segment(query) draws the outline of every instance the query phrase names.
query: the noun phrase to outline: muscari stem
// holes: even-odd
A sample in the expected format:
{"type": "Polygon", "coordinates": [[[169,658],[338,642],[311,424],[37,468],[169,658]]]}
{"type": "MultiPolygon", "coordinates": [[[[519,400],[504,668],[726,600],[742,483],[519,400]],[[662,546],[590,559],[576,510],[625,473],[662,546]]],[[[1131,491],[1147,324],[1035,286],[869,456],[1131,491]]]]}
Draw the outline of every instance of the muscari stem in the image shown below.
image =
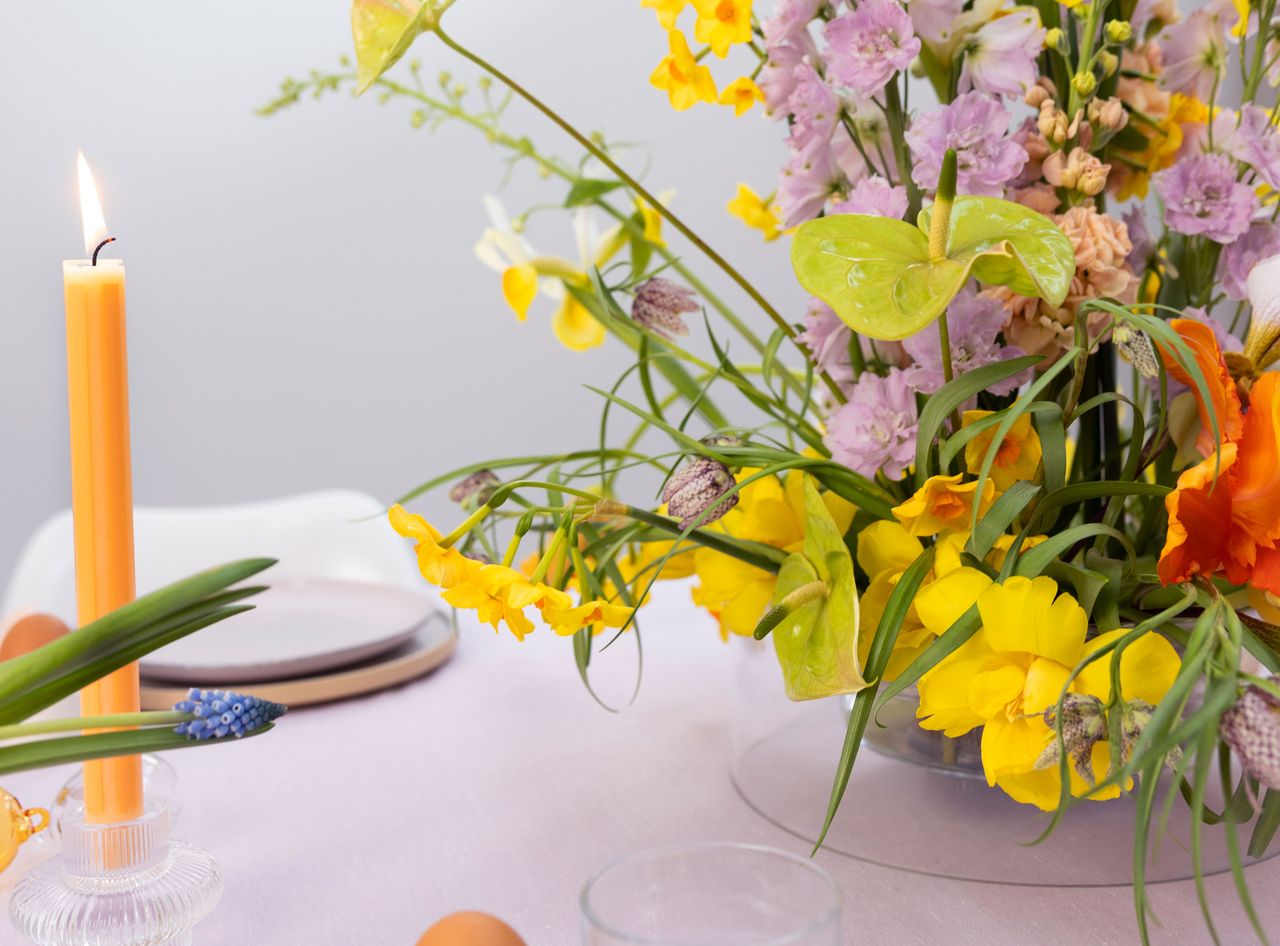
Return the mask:
{"type": "MultiPolygon", "coordinates": [[[[619,165],[601,148],[520,84],[484,59],[458,43],[436,25],[434,31],[445,45],[505,85],[549,119],[604,165],[696,247],[743,290],[806,357],[812,360],[812,352],[798,337],[797,332],[744,276],[639,182],[619,165]]],[[[818,371],[838,403],[847,400],[835,381],[824,371],[818,371]]]]}
{"type": "Polygon", "coordinates": [[[79,717],[81,716],[0,726],[0,740],[9,740],[44,734],[98,729],[166,725],[174,725],[196,719],[194,714],[171,710],[79,717]]]}

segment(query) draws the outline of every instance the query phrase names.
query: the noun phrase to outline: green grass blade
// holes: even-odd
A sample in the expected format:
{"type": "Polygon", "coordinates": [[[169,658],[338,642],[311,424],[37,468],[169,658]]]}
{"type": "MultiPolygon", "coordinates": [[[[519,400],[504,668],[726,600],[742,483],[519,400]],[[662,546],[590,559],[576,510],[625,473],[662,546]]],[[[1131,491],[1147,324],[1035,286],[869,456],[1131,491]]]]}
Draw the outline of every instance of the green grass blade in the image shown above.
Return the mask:
{"type": "Polygon", "coordinates": [[[28,770],[89,760],[156,752],[192,747],[224,744],[258,736],[273,728],[275,723],[270,723],[238,739],[232,738],[198,740],[176,733],[170,728],[131,730],[49,739],[0,749],[0,776],[28,770]]]}

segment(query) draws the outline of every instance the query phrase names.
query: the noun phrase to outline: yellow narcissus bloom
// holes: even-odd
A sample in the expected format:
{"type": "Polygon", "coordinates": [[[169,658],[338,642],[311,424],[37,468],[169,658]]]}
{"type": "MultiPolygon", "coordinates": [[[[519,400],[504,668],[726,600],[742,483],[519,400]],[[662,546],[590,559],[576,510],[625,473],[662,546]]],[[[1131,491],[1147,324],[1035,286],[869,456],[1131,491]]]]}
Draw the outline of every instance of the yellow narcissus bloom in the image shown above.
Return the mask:
{"type": "Polygon", "coordinates": [[[688,4],[688,0],[641,0],[641,7],[653,9],[657,15],[659,22],[664,29],[672,30],[678,17],[688,4]]]}
{"type": "MultiPolygon", "coordinates": [[[[1000,585],[991,584],[976,598],[983,626],[972,638],[926,674],[920,681],[920,725],[955,738],[982,725],[982,760],[988,783],[1000,787],[1015,800],[1049,810],[1056,808],[1060,792],[1058,766],[1036,767],[1055,737],[1043,714],[1057,704],[1074,668],[1093,650],[1107,645],[1128,631],[1120,628],[1086,644],[1088,617],[1070,594],[1059,594],[1056,582],[1046,577],[1012,577],[1000,585]]],[[[1151,632],[1128,646],[1122,655],[1119,680],[1123,699],[1159,703],[1171,685],[1178,669],[1178,658],[1169,642],[1151,632]]],[[[1111,688],[1109,659],[1104,658],[1085,667],[1067,691],[1108,700],[1111,688]]],[[[1089,759],[1095,778],[1105,777],[1111,763],[1106,739],[1093,743],[1089,759]]],[[[1083,795],[1090,789],[1083,779],[1072,771],[1072,792],[1083,795]]],[[[1100,799],[1117,795],[1118,789],[1091,796],[1100,799]]]]}
{"type": "Polygon", "coordinates": [[[567,294],[553,314],[551,324],[553,332],[558,340],[567,348],[573,351],[584,351],[601,345],[605,338],[605,328],[572,294],[567,294]]]}
{"type": "Polygon", "coordinates": [[[695,26],[695,38],[700,42],[709,44],[716,57],[724,58],[732,45],[748,43],[751,39],[752,0],[692,0],[698,17],[695,26]]]}
{"type": "Polygon", "coordinates": [[[714,81],[708,68],[699,64],[692,54],[682,33],[677,30],[669,30],[669,52],[650,76],[650,83],[656,88],[667,91],[671,106],[680,111],[686,110],[698,102],[714,102],[716,98],[716,89],[714,81]]]}
{"type": "MultiPolygon", "coordinates": [[[[663,218],[659,210],[647,201],[638,196],[633,199],[643,225],[643,238],[655,247],[665,247],[666,243],[662,236],[663,218]]],[[[675,195],[675,190],[665,190],[657,195],[660,204],[664,207],[668,206],[675,195]]]]}
{"type": "MultiPolygon", "coordinates": [[[[1017,418],[1001,442],[988,475],[998,491],[1004,491],[1020,480],[1031,480],[1035,477],[1042,455],[1040,440],[1032,425],[1031,415],[1023,414],[1017,418]]],[[[976,475],[981,469],[996,432],[996,426],[991,426],[970,440],[965,446],[965,463],[970,472],[976,475]]],[[[971,410],[963,413],[962,423],[966,426],[991,415],[991,411],[971,410]]]]}
{"type": "Polygon", "coordinates": [[[781,211],[777,204],[772,203],[772,198],[761,198],[754,190],[744,183],[738,183],[736,196],[727,205],[728,212],[748,226],[761,232],[766,242],[776,239],[780,235],[781,211]]]}
{"type": "Polygon", "coordinates": [[[429,583],[444,588],[450,588],[468,579],[481,563],[468,558],[455,548],[440,546],[442,534],[420,515],[410,513],[399,504],[395,504],[388,510],[388,518],[393,529],[402,536],[415,540],[420,572],[429,583]]]}
{"type": "MultiPolygon", "coordinates": [[[[918,591],[905,617],[883,676],[884,681],[892,681],[936,639],[938,626],[945,631],[973,602],[990,581],[979,571],[959,566],[958,552],[954,557],[936,557],[932,574],[918,591]]],[[[859,637],[860,661],[865,665],[876,630],[883,615],[889,597],[904,572],[923,551],[923,544],[896,521],[882,520],[870,524],[858,534],[857,561],[871,579],[860,600],[862,630],[859,637]]]]}
{"type": "Polygon", "coordinates": [[[563,636],[570,636],[578,631],[588,627],[592,628],[593,633],[599,633],[606,628],[619,628],[626,624],[632,613],[632,609],[624,605],[616,604],[601,600],[589,600],[575,606],[549,606],[543,609],[543,617],[556,633],[563,636]]]}
{"type": "Polygon", "coordinates": [[[763,92],[757,84],[749,77],[740,77],[724,88],[719,97],[720,104],[734,107],[736,117],[740,116],[751,109],[756,102],[764,102],[765,98],[763,92]]]}
{"type": "Polygon", "coordinates": [[[932,536],[947,530],[967,530],[976,501],[979,516],[984,515],[994,498],[994,484],[989,477],[979,497],[977,490],[977,480],[964,483],[962,473],[949,476],[937,475],[930,477],[913,496],[892,510],[893,514],[912,536],[932,536]]]}
{"type": "MultiPolygon", "coordinates": [[[[770,606],[776,584],[776,575],[705,547],[694,552],[694,570],[700,582],[692,591],[694,603],[709,611],[718,620],[722,638],[727,640],[731,634],[751,637],[761,617],[770,606]]],[[[803,473],[792,471],[784,483],[771,476],[754,481],[739,492],[740,503],[714,526],[735,537],[763,543],[792,553],[803,548],[805,531],[803,473]]],[[[829,492],[821,497],[842,535],[849,527],[856,509],[847,501],[829,492]]],[[[758,471],[745,468],[738,476],[739,482],[758,471]]]]}

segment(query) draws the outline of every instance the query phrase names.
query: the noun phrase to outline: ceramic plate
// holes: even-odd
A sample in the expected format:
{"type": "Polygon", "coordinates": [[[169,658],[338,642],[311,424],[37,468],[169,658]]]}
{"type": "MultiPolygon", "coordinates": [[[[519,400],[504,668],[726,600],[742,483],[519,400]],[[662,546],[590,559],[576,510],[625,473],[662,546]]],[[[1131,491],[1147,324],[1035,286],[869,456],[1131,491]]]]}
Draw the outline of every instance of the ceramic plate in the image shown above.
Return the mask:
{"type": "Polygon", "coordinates": [[[201,685],[247,683],[316,674],[366,661],[407,643],[435,609],[430,599],[422,595],[388,586],[329,580],[298,580],[281,581],[251,600],[255,609],[183,638],[143,658],[140,671],[147,679],[201,685]]]}

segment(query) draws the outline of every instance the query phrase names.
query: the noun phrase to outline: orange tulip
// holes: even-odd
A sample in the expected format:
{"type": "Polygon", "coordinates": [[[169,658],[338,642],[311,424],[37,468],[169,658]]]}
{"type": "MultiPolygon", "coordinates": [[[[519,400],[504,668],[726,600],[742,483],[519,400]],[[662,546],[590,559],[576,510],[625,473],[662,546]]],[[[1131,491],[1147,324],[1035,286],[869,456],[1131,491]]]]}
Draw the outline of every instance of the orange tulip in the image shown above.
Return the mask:
{"type": "MultiPolygon", "coordinates": [[[[1225,434],[1238,430],[1200,463],[1180,474],[1176,490],[1167,497],[1168,536],[1157,567],[1163,584],[1189,580],[1193,576],[1223,573],[1233,584],[1245,584],[1280,595],[1280,379],[1280,372],[1263,373],[1250,390],[1250,409],[1234,424],[1222,424],[1225,434]]],[[[1223,385],[1226,404],[1234,397],[1234,385],[1223,385]]],[[[1184,329],[1174,322],[1181,335],[1184,329]]]]}
{"type": "Polygon", "coordinates": [[[1240,402],[1235,383],[1230,374],[1211,327],[1205,323],[1189,319],[1176,319],[1169,323],[1191,350],[1208,386],[1212,404],[1207,405],[1192,378],[1165,349],[1161,349],[1166,368],[1171,377],[1191,388],[1198,403],[1201,426],[1196,445],[1202,456],[1208,456],[1216,450],[1219,440],[1234,442],[1240,438],[1243,424],[1240,402]],[[1220,437],[1215,439],[1212,416],[1217,418],[1220,437]]]}

